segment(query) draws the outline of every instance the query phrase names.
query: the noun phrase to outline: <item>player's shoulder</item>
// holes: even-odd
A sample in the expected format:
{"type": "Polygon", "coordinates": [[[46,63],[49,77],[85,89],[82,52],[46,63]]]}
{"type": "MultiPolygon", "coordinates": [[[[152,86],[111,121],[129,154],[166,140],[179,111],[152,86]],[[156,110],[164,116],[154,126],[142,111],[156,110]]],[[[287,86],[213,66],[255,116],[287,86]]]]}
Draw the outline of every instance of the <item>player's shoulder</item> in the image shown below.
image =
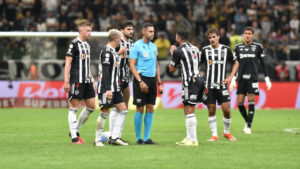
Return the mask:
{"type": "Polygon", "coordinates": [[[79,39],[77,38],[73,38],[75,39],[72,39],[71,43],[74,44],[78,43],[79,41],[79,39]]]}
{"type": "Polygon", "coordinates": [[[244,47],[245,46],[244,43],[239,43],[234,47],[238,48],[236,47],[244,47]]]}
{"type": "Polygon", "coordinates": [[[221,49],[224,49],[231,50],[229,46],[222,44],[221,45],[221,49]]]}
{"type": "Polygon", "coordinates": [[[262,44],[257,42],[253,42],[252,44],[260,47],[263,48],[262,44]]]}
{"type": "Polygon", "coordinates": [[[210,45],[209,45],[202,47],[201,51],[202,50],[203,51],[210,49],[210,45]]]}

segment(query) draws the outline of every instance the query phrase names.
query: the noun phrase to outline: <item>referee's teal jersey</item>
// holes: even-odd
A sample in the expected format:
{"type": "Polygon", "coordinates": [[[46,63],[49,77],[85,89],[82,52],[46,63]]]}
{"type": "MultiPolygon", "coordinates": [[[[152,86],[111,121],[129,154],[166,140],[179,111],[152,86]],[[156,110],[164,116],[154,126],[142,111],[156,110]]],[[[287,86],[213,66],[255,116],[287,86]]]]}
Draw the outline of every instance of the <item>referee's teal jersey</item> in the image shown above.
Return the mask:
{"type": "Polygon", "coordinates": [[[130,50],[130,54],[129,58],[132,59],[136,59],[136,68],[139,73],[143,76],[148,77],[155,77],[156,75],[156,62],[158,53],[157,48],[157,46],[153,43],[152,42],[146,43],[141,39],[134,43],[130,50]]]}

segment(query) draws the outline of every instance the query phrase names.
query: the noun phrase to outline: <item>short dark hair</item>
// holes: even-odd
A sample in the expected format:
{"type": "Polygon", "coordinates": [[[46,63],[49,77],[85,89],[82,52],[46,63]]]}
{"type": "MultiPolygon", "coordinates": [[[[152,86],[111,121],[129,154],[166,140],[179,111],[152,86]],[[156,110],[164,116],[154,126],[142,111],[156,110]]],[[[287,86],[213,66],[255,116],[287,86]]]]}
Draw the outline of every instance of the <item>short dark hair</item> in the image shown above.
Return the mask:
{"type": "Polygon", "coordinates": [[[188,40],[189,38],[189,32],[185,30],[179,30],[179,32],[178,30],[176,34],[179,36],[181,36],[179,37],[183,40],[188,40]]]}
{"type": "Polygon", "coordinates": [[[219,31],[217,29],[213,28],[209,28],[206,33],[206,35],[205,33],[206,37],[210,36],[208,35],[214,33],[218,36],[219,36],[219,31]]]}
{"type": "Polygon", "coordinates": [[[125,29],[127,27],[131,27],[132,26],[133,28],[133,23],[131,21],[127,20],[122,23],[120,28],[123,29],[125,29]]]}
{"type": "Polygon", "coordinates": [[[142,28],[143,29],[145,29],[149,27],[153,27],[155,26],[151,23],[145,22],[147,23],[143,23],[142,28]]]}
{"type": "Polygon", "coordinates": [[[246,31],[251,31],[252,33],[253,34],[254,34],[254,30],[253,27],[248,26],[244,28],[243,33],[246,31]]]}

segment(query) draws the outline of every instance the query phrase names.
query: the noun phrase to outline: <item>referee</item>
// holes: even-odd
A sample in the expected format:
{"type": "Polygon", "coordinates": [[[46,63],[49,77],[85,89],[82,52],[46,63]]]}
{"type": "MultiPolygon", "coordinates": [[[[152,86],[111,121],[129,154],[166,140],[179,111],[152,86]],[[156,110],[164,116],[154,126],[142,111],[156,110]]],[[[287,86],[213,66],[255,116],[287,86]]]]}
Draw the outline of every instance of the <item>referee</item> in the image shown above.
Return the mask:
{"type": "Polygon", "coordinates": [[[153,24],[149,23],[144,23],[142,26],[142,33],[143,37],[139,40],[134,43],[130,50],[130,55],[129,59],[130,65],[130,70],[134,76],[133,87],[133,104],[136,105],[136,112],[134,120],[135,129],[137,140],[137,144],[157,144],[150,139],[150,134],[153,116],[154,106],[156,101],[157,91],[157,81],[159,86],[159,91],[162,95],[163,89],[161,85],[160,73],[158,64],[157,59],[158,53],[157,48],[155,44],[151,42],[154,37],[154,28],[153,24]],[[144,140],[142,140],[141,133],[142,128],[143,114],[145,106],[146,104],[146,114],[144,120],[144,140]]]}

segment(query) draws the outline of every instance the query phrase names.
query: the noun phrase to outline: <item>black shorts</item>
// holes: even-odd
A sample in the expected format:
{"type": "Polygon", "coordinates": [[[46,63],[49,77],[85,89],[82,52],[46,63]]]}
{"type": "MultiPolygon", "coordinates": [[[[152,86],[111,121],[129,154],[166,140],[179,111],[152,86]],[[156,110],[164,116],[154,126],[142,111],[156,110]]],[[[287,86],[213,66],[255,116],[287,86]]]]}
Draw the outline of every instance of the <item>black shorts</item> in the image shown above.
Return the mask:
{"type": "Polygon", "coordinates": [[[68,94],[68,98],[70,102],[73,99],[85,100],[96,97],[95,96],[95,90],[93,84],[94,83],[71,83],[71,89],[69,93],[68,94]]]}
{"type": "Polygon", "coordinates": [[[196,77],[198,78],[193,78],[193,79],[189,84],[189,86],[185,87],[183,87],[183,90],[182,101],[184,105],[195,105],[200,102],[202,101],[205,88],[204,83],[204,79],[201,77],[196,77]]]}
{"type": "Polygon", "coordinates": [[[242,81],[238,81],[237,95],[238,94],[245,94],[243,95],[252,94],[259,95],[259,85],[257,81],[247,80],[240,80],[242,81]]]}
{"type": "Polygon", "coordinates": [[[141,82],[139,82],[135,79],[134,78],[133,85],[133,104],[138,106],[142,106],[148,104],[150,104],[155,105],[156,101],[157,94],[157,90],[156,77],[145,77],[140,75],[141,78],[143,82],[145,82],[148,87],[148,93],[146,94],[142,92],[139,83],[141,82]]]}
{"type": "Polygon", "coordinates": [[[107,99],[106,93],[98,93],[98,103],[100,108],[105,107],[112,107],[117,104],[124,102],[125,102],[124,98],[123,97],[122,92],[118,91],[120,92],[114,92],[112,93],[113,95],[111,100],[107,99]]]}
{"type": "Polygon", "coordinates": [[[206,104],[216,104],[217,101],[218,105],[221,105],[223,103],[228,102],[230,101],[230,97],[229,92],[227,88],[228,87],[223,87],[225,88],[217,89],[208,89],[206,95],[206,100],[203,102],[206,104]]]}
{"type": "Polygon", "coordinates": [[[121,80],[119,85],[121,90],[122,91],[128,87],[129,86],[129,82],[125,81],[122,80],[122,82],[121,80]]]}

